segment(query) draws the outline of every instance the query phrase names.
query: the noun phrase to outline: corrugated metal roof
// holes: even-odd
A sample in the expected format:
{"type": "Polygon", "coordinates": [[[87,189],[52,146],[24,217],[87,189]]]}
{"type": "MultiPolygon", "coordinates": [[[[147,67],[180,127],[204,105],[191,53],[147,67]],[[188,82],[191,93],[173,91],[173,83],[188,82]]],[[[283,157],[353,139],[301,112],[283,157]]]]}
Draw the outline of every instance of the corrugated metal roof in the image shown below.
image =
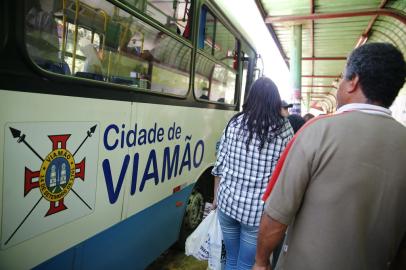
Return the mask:
{"type": "MultiPolygon", "coordinates": [[[[338,1],[324,0],[256,0],[266,23],[270,26],[271,31],[274,31],[282,53],[288,62],[291,55],[290,51],[292,30],[292,24],[302,24],[302,91],[303,101],[307,100],[306,95],[310,95],[310,103],[317,107],[326,107],[330,113],[335,109],[336,101],[335,97],[337,81],[344,67],[348,54],[355,48],[361,44],[369,42],[388,42],[400,49],[406,59],[406,0],[342,0],[338,1]]],[[[406,91],[405,86],[402,91],[406,91]]]]}

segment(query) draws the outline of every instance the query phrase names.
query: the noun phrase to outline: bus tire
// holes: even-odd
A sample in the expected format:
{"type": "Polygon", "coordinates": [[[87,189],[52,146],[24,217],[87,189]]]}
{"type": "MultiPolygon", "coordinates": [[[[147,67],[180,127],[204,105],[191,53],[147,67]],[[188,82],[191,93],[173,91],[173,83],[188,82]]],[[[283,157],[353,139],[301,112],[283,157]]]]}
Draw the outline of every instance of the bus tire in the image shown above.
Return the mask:
{"type": "Polygon", "coordinates": [[[187,203],[183,220],[178,240],[175,245],[177,249],[184,250],[185,246],[185,242],[187,238],[197,227],[203,219],[204,209],[205,200],[203,194],[199,190],[195,188],[192,192],[189,198],[187,203]]]}

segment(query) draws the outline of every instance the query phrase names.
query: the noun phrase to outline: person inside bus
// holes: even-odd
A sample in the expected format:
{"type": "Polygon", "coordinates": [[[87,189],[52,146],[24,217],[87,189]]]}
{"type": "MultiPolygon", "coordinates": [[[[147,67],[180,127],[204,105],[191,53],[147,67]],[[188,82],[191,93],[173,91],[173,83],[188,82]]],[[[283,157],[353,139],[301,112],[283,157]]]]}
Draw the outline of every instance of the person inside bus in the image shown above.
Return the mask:
{"type": "Polygon", "coordinates": [[[226,98],[222,97],[218,99],[217,102],[225,103],[225,99],[226,98]]]}
{"type": "Polygon", "coordinates": [[[27,1],[27,9],[28,11],[25,17],[26,31],[26,43],[28,53],[35,63],[39,66],[45,69],[56,73],[65,74],[70,74],[69,68],[65,62],[60,59],[59,48],[59,41],[58,37],[57,24],[52,13],[51,9],[46,10],[49,5],[42,6],[40,0],[34,0],[32,1],[27,1]]]}
{"type": "Polygon", "coordinates": [[[402,53],[390,43],[368,43],[357,48],[350,54],[345,68],[344,77],[340,80],[337,92],[338,109],[336,114],[315,119],[304,127],[277,164],[278,170],[272,177],[264,197],[266,204],[259,231],[255,270],[269,270],[269,256],[280,241],[289,226],[276,269],[330,270],[341,269],[406,269],[406,180],[406,167],[403,163],[406,159],[406,128],[392,117],[389,108],[405,82],[406,66],[402,53]]]}
{"type": "Polygon", "coordinates": [[[127,52],[135,55],[140,56],[143,50],[143,42],[144,44],[143,38],[144,40],[142,32],[138,31],[136,31],[127,44],[126,50],[127,52]]]}
{"type": "Polygon", "coordinates": [[[242,111],[231,118],[226,127],[221,138],[217,155],[217,159],[212,172],[215,177],[215,182],[213,208],[217,208],[226,250],[226,270],[237,269],[251,269],[254,263],[257,236],[259,223],[264,207],[261,195],[265,190],[269,178],[283,150],[294,134],[287,118],[281,116],[281,100],[277,87],[271,79],[261,76],[252,86],[242,111]]]}
{"type": "Polygon", "coordinates": [[[96,45],[91,43],[89,39],[84,38],[82,39],[81,39],[79,43],[79,47],[82,52],[86,58],[84,65],[83,72],[102,75],[103,74],[102,61],[101,63],[102,57],[101,52],[97,51],[97,47],[96,45]]]}
{"type": "Polygon", "coordinates": [[[201,96],[199,97],[200,99],[209,100],[209,95],[208,97],[209,93],[209,89],[207,88],[203,88],[201,91],[201,96]]]}

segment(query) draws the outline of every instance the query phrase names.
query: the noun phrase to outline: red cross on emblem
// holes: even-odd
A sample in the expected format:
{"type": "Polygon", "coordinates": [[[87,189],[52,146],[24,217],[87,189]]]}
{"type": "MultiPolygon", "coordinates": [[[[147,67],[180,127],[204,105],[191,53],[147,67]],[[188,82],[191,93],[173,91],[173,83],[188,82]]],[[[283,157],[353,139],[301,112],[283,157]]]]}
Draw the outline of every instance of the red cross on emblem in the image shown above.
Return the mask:
{"type": "Polygon", "coordinates": [[[48,136],[52,142],[52,150],[44,160],[39,171],[31,171],[29,168],[25,167],[25,174],[24,197],[34,188],[40,188],[43,197],[50,202],[50,207],[45,216],[51,215],[67,209],[64,203],[64,197],[68,194],[72,187],[73,183],[76,178],[79,178],[83,181],[85,181],[85,158],[79,163],[75,164],[73,155],[65,148],[68,140],[71,135],[67,134],[65,135],[54,135],[48,136]]]}
{"type": "Polygon", "coordinates": [[[81,202],[90,210],[92,210],[91,206],[87,203],[73,187],[75,179],[79,178],[85,182],[85,162],[86,158],[83,158],[81,162],[75,163],[74,157],[85,143],[95,132],[97,125],[95,125],[86,130],[86,135],[77,148],[72,154],[67,148],[67,142],[72,134],[52,135],[48,136],[52,143],[52,151],[44,158],[34,149],[26,139],[26,135],[16,128],[9,127],[12,137],[16,139],[18,144],[22,143],[37,157],[42,161],[41,168],[37,171],[33,171],[25,166],[24,181],[24,197],[34,189],[37,188],[40,190],[41,196],[3,244],[7,245],[16,234],[43,198],[50,202],[50,206],[44,217],[69,209],[64,205],[64,198],[71,190],[81,202]]]}

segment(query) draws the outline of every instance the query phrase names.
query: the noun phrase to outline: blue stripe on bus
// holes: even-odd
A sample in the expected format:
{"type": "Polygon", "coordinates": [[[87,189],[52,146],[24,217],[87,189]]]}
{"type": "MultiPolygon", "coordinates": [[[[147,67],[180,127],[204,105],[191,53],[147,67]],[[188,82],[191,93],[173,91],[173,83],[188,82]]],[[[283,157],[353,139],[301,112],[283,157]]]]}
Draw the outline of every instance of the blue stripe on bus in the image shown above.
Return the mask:
{"type": "Polygon", "coordinates": [[[33,269],[57,269],[61,270],[68,269],[133,269],[131,270],[143,269],[174,243],[178,237],[184,211],[189,196],[194,185],[189,186],[148,208],[94,236],[87,240],[42,263],[33,269]],[[182,201],[185,203],[180,207],[176,207],[176,201],[182,201]],[[154,238],[148,238],[151,234],[154,238]]]}

